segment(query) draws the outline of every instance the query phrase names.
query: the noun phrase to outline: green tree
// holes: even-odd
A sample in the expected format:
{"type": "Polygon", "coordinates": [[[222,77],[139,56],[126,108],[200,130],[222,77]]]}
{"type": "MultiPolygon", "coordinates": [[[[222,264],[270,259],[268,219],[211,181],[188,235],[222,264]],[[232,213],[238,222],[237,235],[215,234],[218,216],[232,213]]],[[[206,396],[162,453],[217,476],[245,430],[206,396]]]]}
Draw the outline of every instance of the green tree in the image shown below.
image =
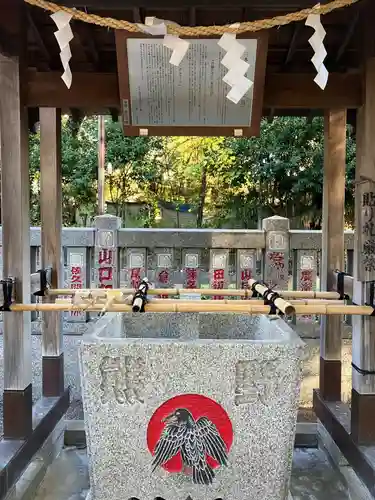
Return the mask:
{"type": "MultiPolygon", "coordinates": [[[[78,124],[65,116],[62,120],[61,149],[63,223],[68,226],[77,225],[81,223],[85,224],[96,214],[97,204],[98,134],[98,122],[97,117],[86,117],[78,124]]],[[[107,176],[110,195],[110,201],[114,202],[116,214],[125,217],[124,204],[134,195],[145,191],[147,194],[156,174],[151,152],[156,149],[161,140],[157,138],[124,138],[120,124],[107,118],[106,122],[106,163],[112,165],[112,173],[107,176]]],[[[40,207],[39,203],[40,193],[40,135],[39,131],[29,137],[30,178],[31,186],[31,216],[32,224],[40,224],[40,207]]]]}
{"type": "MultiPolygon", "coordinates": [[[[298,226],[310,224],[311,227],[320,228],[321,222],[323,182],[324,134],[323,119],[315,118],[309,123],[303,118],[277,117],[271,123],[266,120],[262,121],[260,138],[230,139],[227,142],[232,150],[235,160],[228,168],[219,166],[218,172],[227,182],[229,195],[226,201],[217,211],[216,224],[221,225],[237,221],[241,227],[255,227],[258,219],[272,215],[278,215],[290,218],[298,226]]],[[[351,127],[348,127],[347,142],[346,218],[348,223],[353,221],[353,188],[355,164],[355,144],[351,127]]]]}
{"type": "MultiPolygon", "coordinates": [[[[61,150],[62,190],[62,203],[63,223],[69,226],[78,224],[77,218],[78,212],[83,219],[85,224],[88,217],[92,216],[96,207],[97,177],[97,127],[93,118],[85,118],[79,128],[74,134],[75,126],[69,117],[62,117],[61,150]]],[[[35,134],[31,134],[29,138],[29,157],[31,192],[31,218],[32,224],[40,224],[40,205],[39,201],[40,195],[40,131],[35,134]]]]}
{"type": "Polygon", "coordinates": [[[233,161],[233,156],[230,149],[226,146],[224,137],[173,137],[164,139],[164,146],[157,158],[159,181],[157,188],[157,194],[160,199],[173,203],[176,208],[178,221],[179,207],[183,204],[189,204],[196,215],[196,224],[198,228],[204,226],[204,221],[209,219],[216,210],[216,205],[221,193],[225,193],[225,188],[220,177],[217,173],[217,166],[220,165],[228,169],[233,161]]]}
{"type": "MultiPolygon", "coordinates": [[[[144,137],[124,137],[119,123],[106,119],[106,183],[107,199],[112,203],[115,213],[125,220],[127,203],[140,200],[144,205],[137,224],[145,227],[156,226],[159,205],[166,204],[177,211],[177,226],[180,226],[180,208],[186,204],[195,216],[196,226],[253,228],[261,218],[276,214],[290,218],[294,227],[309,226],[319,228],[321,223],[324,144],[323,120],[317,117],[308,123],[305,118],[279,117],[270,122],[262,120],[260,138],[240,139],[217,137],[168,137],[164,138],[144,137]]],[[[62,127],[63,216],[65,225],[85,224],[96,212],[97,203],[98,117],[87,117],[78,123],[64,116],[62,127]]],[[[30,136],[31,219],[33,224],[40,224],[39,191],[40,138],[38,133],[30,136]]],[[[351,128],[348,126],[347,151],[346,217],[348,224],[353,220],[354,196],[355,142],[351,128]]]]}
{"type": "Polygon", "coordinates": [[[120,216],[125,222],[126,214],[126,203],[130,201],[135,197],[140,196],[150,202],[150,209],[154,204],[154,197],[151,195],[153,186],[158,178],[157,165],[155,157],[162,148],[162,141],[160,138],[148,137],[124,137],[119,124],[110,120],[106,120],[106,157],[107,167],[110,165],[107,175],[107,183],[110,201],[114,204],[116,215],[120,216]]]}

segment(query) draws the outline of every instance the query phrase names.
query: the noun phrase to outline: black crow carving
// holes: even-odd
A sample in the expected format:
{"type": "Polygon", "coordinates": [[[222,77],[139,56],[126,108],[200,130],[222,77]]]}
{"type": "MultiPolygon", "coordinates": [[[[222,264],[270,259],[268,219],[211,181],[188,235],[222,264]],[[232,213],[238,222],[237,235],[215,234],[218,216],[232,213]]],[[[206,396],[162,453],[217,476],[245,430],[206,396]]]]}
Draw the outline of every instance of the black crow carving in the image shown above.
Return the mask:
{"type": "Polygon", "coordinates": [[[208,455],[215,459],[222,466],[226,466],[228,462],[228,450],[216,426],[206,417],[200,417],[196,422],[191,413],[186,409],[181,408],[176,410],[170,415],[163,420],[166,425],[157,443],[154,451],[153,470],[165,463],[180,452],[184,466],[192,470],[193,483],[198,484],[211,484],[215,475],[213,470],[207,462],[206,457],[208,455]]]}

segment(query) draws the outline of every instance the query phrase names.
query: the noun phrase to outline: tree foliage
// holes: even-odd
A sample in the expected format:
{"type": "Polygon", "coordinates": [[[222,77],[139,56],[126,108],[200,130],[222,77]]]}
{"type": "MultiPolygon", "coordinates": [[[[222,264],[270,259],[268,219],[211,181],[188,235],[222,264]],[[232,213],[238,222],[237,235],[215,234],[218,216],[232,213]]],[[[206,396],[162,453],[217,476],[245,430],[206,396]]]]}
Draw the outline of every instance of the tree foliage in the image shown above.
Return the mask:
{"type": "MultiPolygon", "coordinates": [[[[229,216],[241,222],[247,228],[257,216],[264,217],[275,215],[287,217],[299,224],[308,224],[312,227],[321,227],[323,184],[324,133],[323,119],[315,118],[308,124],[304,118],[280,117],[270,122],[263,120],[260,138],[230,140],[230,146],[236,159],[235,164],[228,169],[221,167],[222,175],[226,176],[231,187],[234,191],[224,209],[224,219],[229,216]]],[[[351,224],[353,217],[353,187],[355,167],[355,142],[351,128],[348,126],[347,137],[346,204],[347,221],[351,224]]]]}
{"type": "MultiPolygon", "coordinates": [[[[305,118],[279,117],[270,122],[263,120],[260,137],[251,139],[182,137],[163,138],[143,137],[125,138],[119,124],[106,119],[106,196],[114,211],[126,223],[126,206],[135,201],[144,203],[139,218],[139,226],[156,226],[160,206],[167,204],[177,212],[177,226],[181,207],[187,207],[197,226],[254,228],[261,218],[276,214],[290,218],[294,227],[320,227],[322,207],[324,140],[323,119],[315,118],[308,123],[305,118]]],[[[86,224],[96,213],[97,202],[98,122],[96,117],[85,118],[80,124],[73,123],[70,118],[64,117],[62,127],[63,216],[65,225],[86,224]]],[[[31,215],[33,224],[40,223],[39,188],[40,137],[38,133],[30,136],[31,215]]],[[[355,152],[355,142],[351,128],[348,126],[347,148],[346,217],[349,224],[353,221],[355,152]]]]}

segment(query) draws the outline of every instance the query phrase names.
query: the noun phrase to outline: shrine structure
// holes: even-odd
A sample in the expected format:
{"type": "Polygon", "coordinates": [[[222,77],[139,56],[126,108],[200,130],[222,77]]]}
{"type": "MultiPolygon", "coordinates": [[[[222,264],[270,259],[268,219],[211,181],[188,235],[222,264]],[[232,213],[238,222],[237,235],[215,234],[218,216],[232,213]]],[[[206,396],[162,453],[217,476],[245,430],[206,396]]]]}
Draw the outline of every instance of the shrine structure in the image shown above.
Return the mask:
{"type": "MultiPolygon", "coordinates": [[[[337,290],[337,278],[344,299],[347,292],[357,305],[374,304],[375,254],[373,215],[375,200],[375,34],[372,24],[375,17],[374,0],[335,0],[332,12],[320,17],[328,36],[318,39],[319,49],[315,51],[322,59],[329,75],[324,75],[322,60],[311,63],[314,52],[308,40],[314,32],[305,22],[309,14],[318,15],[318,10],[298,11],[315,7],[313,0],[217,0],[182,0],[178,3],[165,0],[62,0],[54,4],[40,0],[0,0],[0,102],[3,276],[16,279],[16,302],[30,304],[28,130],[40,122],[41,148],[40,154],[42,267],[52,267],[52,288],[61,288],[62,275],[61,236],[61,191],[62,181],[60,159],[61,113],[70,113],[77,122],[86,114],[107,114],[122,122],[125,135],[224,135],[241,137],[258,134],[261,115],[271,120],[278,115],[325,116],[323,247],[321,262],[321,290],[337,290]],[[218,66],[205,64],[216,50],[217,41],[225,32],[236,34],[246,47],[253,86],[251,97],[233,95],[230,103],[223,89],[218,66]],[[344,210],[346,154],[346,126],[349,121],[355,127],[357,142],[356,207],[357,214],[354,278],[333,272],[344,270],[344,210]],[[153,69],[165,62],[146,21],[150,16],[167,22],[167,31],[190,41],[191,53],[186,61],[176,65],[176,73],[168,72],[169,84],[159,73],[150,80],[143,62],[153,69]],[[72,39],[64,23],[57,27],[66,34],[60,37],[63,48],[57,43],[56,24],[49,15],[61,7],[76,8],[69,23],[74,35],[72,39]],[[184,108],[179,110],[174,99],[183,83],[184,71],[193,64],[195,70],[189,73],[184,108]],[[264,22],[243,33],[244,23],[284,16],[270,22],[264,22]],[[211,99],[204,114],[205,85],[210,82],[212,86],[208,93],[211,99]],[[169,88],[168,101],[161,104],[162,88],[169,88]],[[132,78],[132,73],[147,80],[143,87],[132,78]],[[171,22],[185,28],[181,33],[171,22]],[[134,27],[130,34],[123,26],[134,27]]],[[[64,386],[64,355],[59,311],[44,312],[43,345],[43,402],[33,420],[30,313],[4,312],[4,435],[0,445],[0,499],[6,495],[31,459],[63,416],[69,405],[69,389],[64,386]]],[[[314,391],[314,411],[349,462],[371,491],[375,493],[375,465],[370,452],[375,442],[375,319],[370,316],[353,316],[353,388],[350,408],[341,402],[341,353],[342,323],[340,315],[322,316],[320,362],[320,387],[314,391]]],[[[237,88],[237,76],[231,83],[237,88]]],[[[331,5],[325,1],[322,10],[331,5]]]]}

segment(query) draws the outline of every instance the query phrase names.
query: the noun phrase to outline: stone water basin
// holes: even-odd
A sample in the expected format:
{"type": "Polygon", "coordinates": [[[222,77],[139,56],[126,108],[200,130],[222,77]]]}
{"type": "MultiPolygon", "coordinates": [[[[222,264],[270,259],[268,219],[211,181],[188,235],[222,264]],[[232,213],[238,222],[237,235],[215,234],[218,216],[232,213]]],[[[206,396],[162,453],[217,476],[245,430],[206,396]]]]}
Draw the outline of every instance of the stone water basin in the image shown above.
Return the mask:
{"type": "Polygon", "coordinates": [[[91,500],[185,500],[189,497],[193,500],[286,500],[288,496],[304,346],[297,334],[282,320],[269,317],[226,313],[154,313],[120,314],[109,313],[97,322],[91,334],[85,335],[79,352],[90,470],[91,500]]]}

